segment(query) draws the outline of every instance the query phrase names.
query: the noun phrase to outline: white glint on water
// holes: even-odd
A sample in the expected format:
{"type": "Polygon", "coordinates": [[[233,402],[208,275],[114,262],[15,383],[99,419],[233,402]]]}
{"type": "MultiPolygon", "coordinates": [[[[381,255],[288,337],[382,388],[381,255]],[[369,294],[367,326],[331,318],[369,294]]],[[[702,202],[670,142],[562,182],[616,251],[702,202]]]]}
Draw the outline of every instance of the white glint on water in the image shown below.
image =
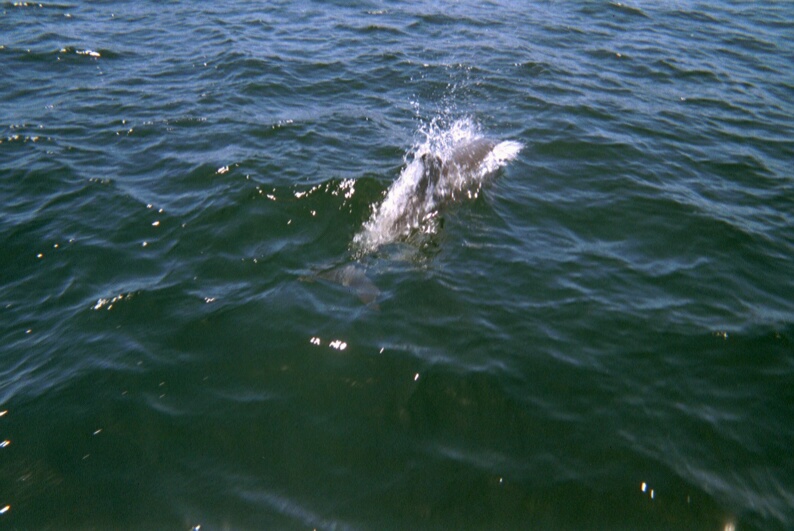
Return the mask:
{"type": "Polygon", "coordinates": [[[480,189],[497,170],[516,158],[524,145],[515,141],[494,142],[484,137],[476,123],[467,117],[456,121],[447,127],[434,120],[421,126],[419,131],[420,140],[411,148],[406,156],[407,164],[388,190],[382,202],[374,207],[371,215],[353,240],[352,246],[357,254],[372,252],[382,245],[407,238],[414,233],[434,235],[438,230],[437,215],[444,204],[463,199],[473,199],[478,197],[480,189]],[[431,178],[424,159],[439,161],[440,167],[435,178],[431,178]]]}

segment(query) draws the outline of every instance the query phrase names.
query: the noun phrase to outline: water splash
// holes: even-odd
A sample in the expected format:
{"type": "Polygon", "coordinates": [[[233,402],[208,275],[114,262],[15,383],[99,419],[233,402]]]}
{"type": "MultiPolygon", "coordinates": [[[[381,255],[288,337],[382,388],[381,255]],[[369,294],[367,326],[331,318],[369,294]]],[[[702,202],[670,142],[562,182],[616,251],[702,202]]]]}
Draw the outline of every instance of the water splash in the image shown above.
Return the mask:
{"type": "Polygon", "coordinates": [[[382,202],[374,207],[370,217],[353,239],[351,246],[354,254],[359,256],[374,251],[382,245],[406,239],[415,234],[435,234],[439,228],[437,217],[441,209],[445,204],[459,200],[476,198],[484,184],[504,165],[515,158],[523,147],[521,143],[513,141],[495,142],[484,137],[478,125],[472,119],[466,118],[454,122],[447,127],[435,120],[420,127],[420,139],[408,152],[406,159],[411,158],[397,179],[391,186],[382,202]],[[440,160],[442,169],[436,179],[429,179],[427,166],[430,159],[440,160]]]}

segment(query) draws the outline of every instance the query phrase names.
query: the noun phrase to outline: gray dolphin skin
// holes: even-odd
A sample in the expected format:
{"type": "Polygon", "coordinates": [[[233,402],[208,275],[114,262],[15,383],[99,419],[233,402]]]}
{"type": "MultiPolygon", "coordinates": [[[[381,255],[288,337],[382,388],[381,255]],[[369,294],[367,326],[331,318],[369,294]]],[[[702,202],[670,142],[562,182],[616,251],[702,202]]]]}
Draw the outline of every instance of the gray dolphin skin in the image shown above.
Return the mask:
{"type": "Polygon", "coordinates": [[[432,193],[435,189],[442,175],[443,169],[443,162],[439,156],[429,153],[425,153],[420,157],[423,167],[423,173],[417,187],[417,195],[419,204],[426,201],[428,189],[432,193]]]}
{"type": "Polygon", "coordinates": [[[417,187],[417,198],[420,203],[425,203],[429,190],[433,195],[434,203],[440,203],[447,199],[454,199],[456,194],[464,189],[469,182],[463,177],[467,174],[477,171],[485,159],[494,149],[496,142],[485,138],[478,138],[454,149],[447,159],[443,160],[437,155],[430,153],[423,154],[420,158],[424,168],[422,176],[417,187]]]}
{"type": "Polygon", "coordinates": [[[475,171],[485,159],[494,149],[497,142],[484,138],[474,140],[456,148],[444,163],[442,173],[445,176],[449,175],[451,171],[466,172],[475,171]]]}

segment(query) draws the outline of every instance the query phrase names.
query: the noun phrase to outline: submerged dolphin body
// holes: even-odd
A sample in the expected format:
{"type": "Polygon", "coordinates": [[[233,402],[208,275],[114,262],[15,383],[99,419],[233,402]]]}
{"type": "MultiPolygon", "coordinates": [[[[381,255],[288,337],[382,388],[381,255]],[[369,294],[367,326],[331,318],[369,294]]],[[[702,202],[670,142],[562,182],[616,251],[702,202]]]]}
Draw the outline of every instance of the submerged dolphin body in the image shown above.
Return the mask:
{"type": "Polygon", "coordinates": [[[363,267],[356,262],[352,262],[329,268],[316,272],[311,275],[302,276],[298,279],[303,282],[313,282],[318,279],[342,286],[354,293],[364,305],[374,310],[379,310],[377,299],[381,292],[374,283],[368,277],[363,267]]]}
{"type": "Polygon", "coordinates": [[[317,277],[341,285],[349,289],[354,292],[363,304],[374,307],[372,309],[378,309],[376,301],[380,291],[374,283],[367,277],[363,268],[353,263],[349,263],[336,267],[317,273],[317,277]]]}
{"type": "MultiPolygon", "coordinates": [[[[434,219],[444,206],[460,199],[477,197],[481,187],[489,181],[504,164],[516,157],[523,145],[517,142],[507,141],[498,143],[486,138],[477,138],[460,143],[452,148],[441,152],[422,151],[405,167],[400,176],[390,187],[383,201],[374,209],[371,217],[353,239],[352,248],[357,259],[373,252],[383,245],[407,239],[414,233],[431,234],[438,228],[433,223],[434,219]]],[[[376,302],[380,292],[356,260],[315,274],[317,278],[339,284],[353,291],[364,304],[377,309],[376,302]]]]}

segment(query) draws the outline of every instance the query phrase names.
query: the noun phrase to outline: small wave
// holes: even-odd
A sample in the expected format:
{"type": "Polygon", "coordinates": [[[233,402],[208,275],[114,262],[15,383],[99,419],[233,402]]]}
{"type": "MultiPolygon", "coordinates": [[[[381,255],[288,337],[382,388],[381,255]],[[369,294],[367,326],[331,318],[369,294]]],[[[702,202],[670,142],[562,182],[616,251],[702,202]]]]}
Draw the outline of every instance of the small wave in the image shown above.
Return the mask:
{"type": "Polygon", "coordinates": [[[40,2],[15,1],[13,2],[5,2],[1,5],[6,8],[33,8],[56,9],[60,10],[73,9],[77,6],[70,4],[44,3],[40,2]]]}
{"type": "Polygon", "coordinates": [[[103,48],[91,49],[93,48],[80,48],[72,46],[66,46],[55,49],[42,50],[23,48],[11,46],[0,45],[0,51],[7,53],[9,58],[16,61],[31,62],[36,63],[40,62],[50,65],[53,58],[57,61],[78,62],[84,61],[86,59],[101,60],[114,59],[120,57],[120,53],[103,48]]]}
{"type": "Polygon", "coordinates": [[[58,57],[65,56],[74,55],[87,57],[95,59],[113,59],[118,58],[120,54],[111,50],[104,48],[90,49],[92,48],[80,48],[72,46],[66,46],[59,49],[56,53],[58,57]]]}
{"type": "Polygon", "coordinates": [[[643,10],[638,7],[632,6],[627,5],[619,2],[610,2],[608,5],[612,8],[628,15],[644,18],[650,18],[643,10]]]}

